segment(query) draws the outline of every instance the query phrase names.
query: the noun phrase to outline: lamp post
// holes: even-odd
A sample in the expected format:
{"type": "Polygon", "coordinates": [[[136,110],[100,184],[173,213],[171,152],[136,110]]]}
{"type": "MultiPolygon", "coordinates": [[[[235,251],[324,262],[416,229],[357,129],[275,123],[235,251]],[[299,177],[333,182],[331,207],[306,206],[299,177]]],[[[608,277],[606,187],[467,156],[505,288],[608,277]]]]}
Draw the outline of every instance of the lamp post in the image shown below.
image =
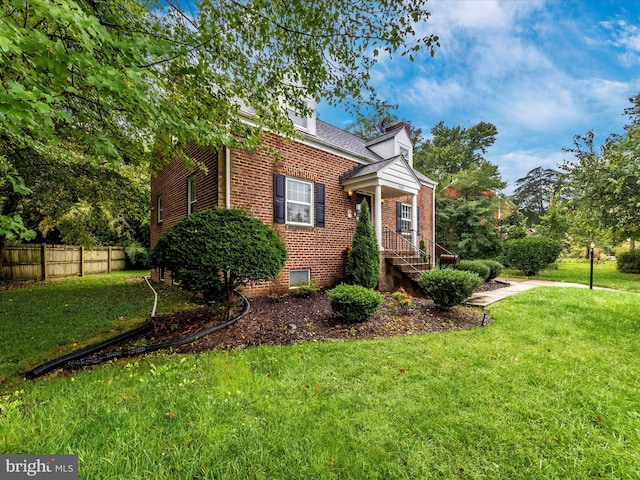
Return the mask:
{"type": "Polygon", "coordinates": [[[593,290],[593,280],[594,260],[594,251],[595,243],[591,241],[590,248],[590,279],[589,288],[593,290]]]}

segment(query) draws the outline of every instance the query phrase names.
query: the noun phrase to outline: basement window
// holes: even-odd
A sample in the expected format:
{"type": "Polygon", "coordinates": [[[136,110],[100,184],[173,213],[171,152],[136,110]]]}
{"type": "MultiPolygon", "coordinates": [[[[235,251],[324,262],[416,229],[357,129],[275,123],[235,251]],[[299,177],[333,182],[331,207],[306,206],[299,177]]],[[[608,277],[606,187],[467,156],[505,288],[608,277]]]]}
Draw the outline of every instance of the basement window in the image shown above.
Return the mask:
{"type": "Polygon", "coordinates": [[[301,269],[299,270],[290,270],[289,275],[289,287],[294,288],[300,284],[304,282],[310,282],[310,269],[301,269]]]}

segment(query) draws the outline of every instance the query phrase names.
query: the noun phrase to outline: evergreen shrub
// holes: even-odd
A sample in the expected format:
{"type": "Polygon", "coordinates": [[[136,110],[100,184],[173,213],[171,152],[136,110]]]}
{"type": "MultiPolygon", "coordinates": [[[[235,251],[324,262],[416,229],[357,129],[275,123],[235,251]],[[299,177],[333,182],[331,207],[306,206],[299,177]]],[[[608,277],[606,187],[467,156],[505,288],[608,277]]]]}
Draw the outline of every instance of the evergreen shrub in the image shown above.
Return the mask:
{"type": "Polygon", "coordinates": [[[217,208],[189,215],[176,224],[168,234],[162,237],[152,253],[152,262],[154,266],[163,267],[171,271],[173,278],[178,281],[184,289],[203,296],[206,301],[229,302],[235,289],[252,282],[266,281],[275,278],[283,267],[287,256],[286,247],[274,230],[246,212],[232,209],[217,208]]]}
{"type": "Polygon", "coordinates": [[[490,268],[481,260],[461,260],[459,264],[456,267],[457,270],[472,272],[477,274],[483,282],[488,280],[491,272],[490,268]]]}
{"type": "Polygon", "coordinates": [[[530,236],[525,238],[510,240],[504,243],[503,248],[502,257],[507,265],[521,271],[528,276],[536,275],[540,271],[550,267],[557,259],[562,250],[562,244],[560,241],[545,237],[537,236],[530,236]]]}
{"type": "Polygon", "coordinates": [[[635,251],[623,252],[616,256],[617,266],[616,264],[617,270],[623,273],[629,273],[640,274],[640,250],[633,250],[635,251]]]}
{"type": "Polygon", "coordinates": [[[348,253],[346,264],[346,273],[349,283],[362,286],[368,288],[374,288],[378,285],[380,274],[380,252],[375,233],[371,222],[369,210],[366,200],[362,200],[361,206],[351,247],[348,253]]]}
{"type": "Polygon", "coordinates": [[[476,273],[466,271],[447,268],[446,269],[434,270],[425,272],[419,277],[418,282],[422,290],[426,296],[432,299],[437,306],[447,309],[460,304],[473,295],[474,291],[479,287],[482,281],[476,273]]]}
{"type": "Polygon", "coordinates": [[[378,311],[384,298],[382,294],[376,291],[357,285],[353,285],[341,284],[328,291],[327,294],[333,311],[350,323],[364,321],[378,311]]]}

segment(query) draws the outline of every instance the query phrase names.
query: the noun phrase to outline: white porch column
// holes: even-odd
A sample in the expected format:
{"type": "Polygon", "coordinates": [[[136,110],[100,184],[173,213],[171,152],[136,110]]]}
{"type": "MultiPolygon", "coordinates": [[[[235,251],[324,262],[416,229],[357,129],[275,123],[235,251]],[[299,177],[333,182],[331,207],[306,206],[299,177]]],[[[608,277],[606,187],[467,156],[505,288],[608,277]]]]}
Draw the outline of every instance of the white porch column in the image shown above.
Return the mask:
{"type": "Polygon", "coordinates": [[[380,250],[383,250],[382,235],[382,190],[381,185],[377,184],[375,187],[375,205],[374,212],[375,220],[375,230],[376,236],[380,250]]]}
{"type": "Polygon", "coordinates": [[[412,243],[414,247],[418,247],[418,240],[417,242],[418,234],[418,212],[417,195],[413,194],[411,197],[411,219],[412,239],[412,243]]]}

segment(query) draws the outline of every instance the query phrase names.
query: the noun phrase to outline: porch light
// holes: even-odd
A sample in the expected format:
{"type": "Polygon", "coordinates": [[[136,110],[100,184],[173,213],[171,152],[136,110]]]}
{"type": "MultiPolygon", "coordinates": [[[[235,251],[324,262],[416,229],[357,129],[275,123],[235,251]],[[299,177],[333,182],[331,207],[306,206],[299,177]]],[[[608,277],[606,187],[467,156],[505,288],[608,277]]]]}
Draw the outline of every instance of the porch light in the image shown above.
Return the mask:
{"type": "Polygon", "coordinates": [[[347,194],[348,198],[352,198],[353,197],[353,193],[351,189],[350,188],[347,192],[347,194]]]}

